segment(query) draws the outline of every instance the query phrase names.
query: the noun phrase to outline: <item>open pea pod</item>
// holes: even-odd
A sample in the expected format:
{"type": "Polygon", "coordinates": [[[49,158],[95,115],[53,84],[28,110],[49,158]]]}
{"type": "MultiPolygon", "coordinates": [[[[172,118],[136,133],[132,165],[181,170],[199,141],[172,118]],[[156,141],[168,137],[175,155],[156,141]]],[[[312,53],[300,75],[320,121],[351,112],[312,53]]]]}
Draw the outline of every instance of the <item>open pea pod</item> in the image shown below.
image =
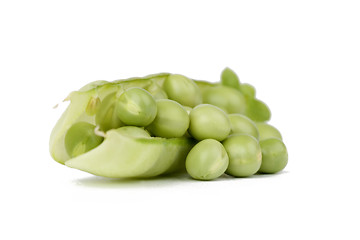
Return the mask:
{"type": "Polygon", "coordinates": [[[66,166],[78,169],[100,176],[117,178],[128,177],[151,177],[178,170],[184,167],[187,154],[193,145],[193,141],[189,138],[174,138],[170,139],[160,138],[138,138],[125,135],[116,130],[109,130],[106,134],[105,140],[101,145],[86,153],[65,162],[66,166]]]}
{"type": "Polygon", "coordinates": [[[80,121],[95,124],[95,116],[89,113],[89,103],[93,103],[99,101],[103,101],[105,97],[112,93],[132,87],[150,88],[155,85],[162,86],[163,82],[169,74],[165,73],[152,75],[142,78],[135,78],[124,80],[117,80],[113,82],[98,81],[88,84],[79,90],[71,93],[67,99],[70,100],[70,104],[56,124],[50,136],[50,154],[56,161],[67,166],[80,169],[97,175],[109,177],[147,177],[154,176],[173,171],[182,166],[181,162],[185,160],[186,155],[190,150],[193,145],[192,140],[183,138],[166,139],[158,138],[150,138],[146,139],[136,138],[132,138],[110,129],[106,134],[105,140],[97,147],[88,152],[73,158],[70,157],[66,150],[65,143],[65,135],[71,126],[80,121]]]}

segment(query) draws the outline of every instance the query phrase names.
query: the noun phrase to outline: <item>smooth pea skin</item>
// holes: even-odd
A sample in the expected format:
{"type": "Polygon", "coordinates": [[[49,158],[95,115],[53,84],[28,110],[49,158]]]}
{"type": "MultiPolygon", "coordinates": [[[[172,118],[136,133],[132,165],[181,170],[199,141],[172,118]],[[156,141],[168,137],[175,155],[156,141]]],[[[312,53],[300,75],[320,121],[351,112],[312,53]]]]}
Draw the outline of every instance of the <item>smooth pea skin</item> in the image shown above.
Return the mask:
{"type": "Polygon", "coordinates": [[[247,83],[245,83],[240,85],[239,90],[246,96],[251,98],[255,98],[256,94],[256,92],[255,88],[251,85],[247,83]]]}
{"type": "Polygon", "coordinates": [[[161,99],[156,101],[157,105],[157,115],[152,123],[147,128],[151,133],[158,137],[171,138],[182,137],[186,132],[189,126],[189,116],[187,112],[180,104],[175,101],[166,99],[161,99]]]}
{"type": "Polygon", "coordinates": [[[240,87],[240,82],[238,77],[234,71],[229,68],[226,68],[222,71],[221,76],[221,81],[222,85],[223,85],[237,89],[241,88],[240,87]]]}
{"type": "Polygon", "coordinates": [[[195,107],[190,113],[190,123],[189,132],[195,139],[199,140],[210,139],[214,139],[220,141],[224,140],[229,134],[231,130],[230,120],[225,112],[219,108],[215,106],[208,104],[202,104],[195,107]]]}
{"type": "Polygon", "coordinates": [[[235,134],[230,136],[223,142],[223,146],[224,146],[229,157],[229,165],[226,171],[227,174],[237,177],[247,177],[252,175],[256,173],[259,169],[261,165],[262,158],[261,149],[258,141],[253,136],[242,134],[235,134]]]}
{"type": "Polygon", "coordinates": [[[158,84],[154,82],[155,83],[150,84],[146,89],[154,98],[155,100],[160,99],[168,99],[168,97],[166,93],[158,84]]]}
{"type": "Polygon", "coordinates": [[[95,126],[89,123],[85,122],[78,122],[71,126],[67,132],[65,136],[65,147],[68,154],[71,158],[76,157],[93,149],[101,144],[103,140],[103,137],[97,136],[94,131],[95,126]]]}
{"type": "Polygon", "coordinates": [[[131,126],[126,126],[116,129],[116,131],[124,136],[135,138],[151,138],[150,134],[144,129],[139,127],[131,126]]]}
{"type": "Polygon", "coordinates": [[[222,109],[226,112],[230,114],[233,113],[239,113],[244,114],[246,110],[246,102],[245,98],[242,93],[238,90],[225,86],[217,86],[215,87],[211,87],[204,91],[203,96],[203,103],[211,104],[217,106],[222,109]]]}
{"type": "Polygon", "coordinates": [[[146,126],[150,124],[155,118],[157,113],[157,106],[155,100],[151,94],[145,90],[137,87],[133,87],[128,89],[123,92],[117,100],[116,111],[117,116],[121,121],[127,125],[136,126],[146,126]]]}
{"type": "Polygon", "coordinates": [[[100,126],[100,129],[105,132],[111,129],[115,129],[120,127],[124,125],[125,124],[121,122],[116,113],[116,102],[117,98],[116,96],[116,92],[114,92],[105,97],[103,101],[102,101],[98,110],[95,117],[95,121],[98,126],[100,126]]]}
{"type": "Polygon", "coordinates": [[[199,104],[201,104],[202,100],[200,89],[193,80],[190,79],[182,75],[176,74],[175,74],[168,76],[168,77],[164,82],[163,87],[169,98],[170,99],[174,100],[181,104],[186,106],[193,107],[199,104]]]}
{"type": "Polygon", "coordinates": [[[186,169],[190,176],[195,179],[202,180],[211,180],[215,179],[219,177],[224,173],[227,168],[229,163],[229,159],[224,147],[221,143],[215,140],[211,139],[205,139],[194,146],[187,156],[186,161],[186,169]]]}
{"type": "Polygon", "coordinates": [[[241,114],[229,114],[228,116],[230,120],[231,124],[231,133],[239,133],[251,135],[257,139],[259,139],[259,132],[255,124],[252,120],[245,116],[241,114]]]}
{"type": "Polygon", "coordinates": [[[288,160],[288,153],[285,145],[280,139],[276,138],[270,138],[259,142],[261,143],[260,144],[262,152],[262,163],[259,172],[264,173],[274,173],[278,172],[282,170],[286,167],[288,160]]]}
{"type": "Polygon", "coordinates": [[[265,122],[270,120],[271,116],[271,112],[269,108],[264,102],[260,100],[255,98],[250,98],[252,99],[247,99],[247,105],[245,113],[246,117],[247,116],[254,121],[259,122],[265,122]]]}
{"type": "Polygon", "coordinates": [[[256,123],[257,129],[258,127],[259,135],[259,141],[261,141],[270,138],[277,138],[281,140],[282,140],[282,137],[280,132],[276,128],[269,124],[260,122],[262,123],[256,123]]]}

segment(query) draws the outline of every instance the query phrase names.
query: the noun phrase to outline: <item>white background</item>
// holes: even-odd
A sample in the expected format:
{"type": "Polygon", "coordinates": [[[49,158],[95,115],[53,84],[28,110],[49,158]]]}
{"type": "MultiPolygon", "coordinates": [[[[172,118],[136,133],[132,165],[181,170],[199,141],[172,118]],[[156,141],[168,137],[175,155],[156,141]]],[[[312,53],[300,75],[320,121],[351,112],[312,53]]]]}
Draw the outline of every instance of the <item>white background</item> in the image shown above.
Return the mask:
{"type": "Polygon", "coordinates": [[[359,137],[360,26],[359,1],[225,1],[1,1],[0,6],[0,100],[1,108],[0,239],[236,239],[359,239],[360,207],[359,188],[360,176],[359,137]],[[147,180],[108,180],[62,166],[50,158],[48,147],[50,132],[66,105],[55,110],[51,109],[72,91],[91,81],[102,79],[112,80],[161,72],[180,73],[196,79],[218,81],[221,70],[227,66],[235,70],[242,81],[253,84],[257,89],[257,96],[269,105],[273,114],[271,123],[280,129],[289,152],[289,163],[284,172],[270,176],[259,176],[243,179],[226,177],[210,182],[194,181],[185,176],[147,180]]]}

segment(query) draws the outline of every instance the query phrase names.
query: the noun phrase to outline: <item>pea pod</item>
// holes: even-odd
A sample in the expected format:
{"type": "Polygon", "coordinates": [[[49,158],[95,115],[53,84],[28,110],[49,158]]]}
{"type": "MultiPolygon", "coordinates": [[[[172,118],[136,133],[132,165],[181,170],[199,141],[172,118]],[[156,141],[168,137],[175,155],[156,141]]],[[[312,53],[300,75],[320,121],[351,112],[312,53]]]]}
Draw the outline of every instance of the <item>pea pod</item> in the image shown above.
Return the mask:
{"type": "Polygon", "coordinates": [[[121,128],[113,130],[109,130],[106,134],[104,142],[96,148],[86,153],[65,162],[66,166],[74,168],[91,173],[95,175],[115,178],[132,177],[151,177],[177,170],[180,165],[184,165],[185,159],[193,144],[192,140],[188,138],[172,138],[172,139],[131,136],[125,132],[121,132],[121,128]]]}
{"type": "MultiPolygon", "coordinates": [[[[152,75],[142,78],[135,78],[124,80],[118,80],[111,82],[97,81],[96,84],[88,84],[80,90],[71,93],[67,99],[71,102],[68,107],[56,124],[51,134],[49,145],[51,156],[59,163],[64,164],[71,159],[65,148],[65,136],[70,127],[79,122],[87,122],[95,125],[95,116],[87,114],[86,110],[89,103],[94,97],[103,101],[106,96],[122,89],[124,90],[133,87],[147,88],[150,84],[156,83],[161,87],[166,77],[170,74],[162,73],[160,74],[152,75]]],[[[144,163],[146,166],[146,161],[154,161],[154,159],[161,159],[171,158],[168,153],[174,151],[173,160],[168,160],[175,163],[181,158],[177,156],[181,156],[189,151],[192,144],[191,140],[171,139],[164,139],[160,140],[153,138],[140,143],[128,140],[126,145],[127,147],[128,156],[131,156],[131,152],[139,151],[139,147],[147,148],[147,145],[164,145],[169,147],[158,147],[157,158],[155,158],[149,151],[148,158],[143,158],[144,163]]],[[[108,136],[101,145],[90,151],[76,158],[87,159],[92,159],[93,152],[99,152],[98,148],[104,149],[103,143],[106,146],[114,144],[114,134],[109,133],[108,136]]],[[[117,158],[118,164],[121,166],[125,158],[117,158]]],[[[131,176],[136,177],[139,176],[134,172],[131,176]]],[[[102,159],[108,158],[110,156],[104,155],[102,159]]],[[[118,136],[117,140],[125,139],[118,136]]],[[[110,174],[101,173],[105,176],[110,174]]],[[[105,155],[105,150],[101,152],[105,155]]],[[[113,151],[110,151],[106,154],[109,154],[113,151]]],[[[84,159],[80,162],[84,163],[84,159]]],[[[163,172],[170,170],[166,169],[163,172]]]]}

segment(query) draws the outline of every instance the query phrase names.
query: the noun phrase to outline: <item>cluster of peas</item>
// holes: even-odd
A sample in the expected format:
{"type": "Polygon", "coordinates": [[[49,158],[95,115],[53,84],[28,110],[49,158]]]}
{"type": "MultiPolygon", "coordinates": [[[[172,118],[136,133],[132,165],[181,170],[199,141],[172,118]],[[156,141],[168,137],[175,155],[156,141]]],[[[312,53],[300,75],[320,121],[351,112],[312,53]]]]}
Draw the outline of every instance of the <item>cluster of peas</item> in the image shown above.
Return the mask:
{"type": "Polygon", "coordinates": [[[237,177],[247,177],[257,173],[275,173],[285,168],[288,160],[288,154],[280,133],[276,128],[266,123],[270,118],[270,111],[266,105],[255,98],[255,90],[250,84],[242,84],[235,73],[227,67],[221,74],[221,83],[213,84],[202,81],[195,81],[182,75],[174,74],[167,76],[162,85],[148,88],[133,87],[110,93],[101,101],[97,98],[91,99],[86,109],[87,114],[95,116],[95,125],[87,122],[78,122],[71,126],[65,136],[65,147],[69,157],[75,157],[94,149],[102,143],[106,132],[112,129],[118,129],[127,135],[145,138],[157,137],[166,138],[194,138],[196,144],[187,155],[185,164],[187,171],[192,178],[202,180],[210,180],[218,178],[225,173],[237,177]]]}

